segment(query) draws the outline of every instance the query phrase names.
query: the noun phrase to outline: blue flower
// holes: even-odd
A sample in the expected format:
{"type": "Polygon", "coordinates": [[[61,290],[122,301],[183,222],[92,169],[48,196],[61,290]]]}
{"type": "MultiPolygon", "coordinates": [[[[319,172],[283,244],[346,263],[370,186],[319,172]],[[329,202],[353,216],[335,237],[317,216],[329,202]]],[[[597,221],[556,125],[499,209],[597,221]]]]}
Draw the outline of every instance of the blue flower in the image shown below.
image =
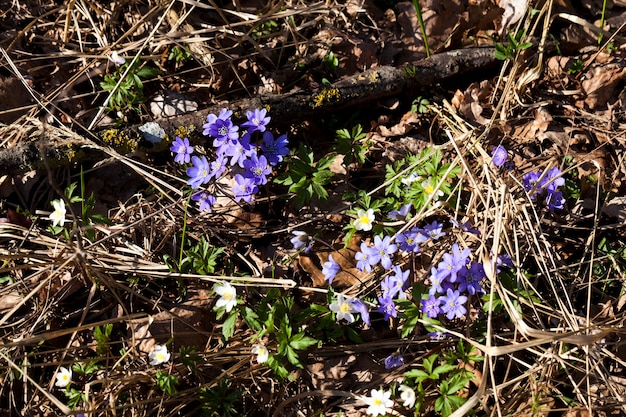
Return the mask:
{"type": "Polygon", "coordinates": [[[441,300],[433,295],[431,294],[428,299],[421,299],[421,311],[426,314],[430,318],[436,318],[440,314],[441,310],[441,300]]]}
{"type": "Polygon", "coordinates": [[[431,272],[430,283],[431,285],[429,290],[429,294],[432,295],[444,292],[443,285],[445,280],[439,272],[435,267],[431,267],[431,272]]]}
{"type": "Polygon", "coordinates": [[[236,164],[243,168],[244,168],[243,162],[251,157],[256,151],[255,145],[250,143],[250,135],[246,134],[241,139],[234,141],[230,142],[226,149],[224,151],[225,155],[231,157],[230,165],[232,166],[236,164]]]}
{"type": "Polygon", "coordinates": [[[207,183],[211,179],[210,173],[210,169],[209,164],[205,156],[200,157],[195,156],[191,157],[192,167],[187,168],[186,173],[189,178],[187,182],[192,188],[198,188],[202,185],[207,183]]]}
{"type": "Polygon", "coordinates": [[[401,251],[419,253],[419,247],[417,243],[416,239],[419,233],[413,229],[403,232],[399,232],[395,235],[395,239],[401,251]]]}
{"type": "Polygon", "coordinates": [[[459,292],[466,292],[471,295],[480,294],[484,293],[481,283],[485,276],[484,268],[482,264],[477,262],[472,262],[470,268],[463,268],[459,273],[459,281],[458,288],[459,292]]]}
{"type": "Polygon", "coordinates": [[[368,306],[363,302],[357,298],[356,297],[351,299],[351,303],[353,307],[353,309],[361,315],[361,319],[366,325],[371,326],[369,311],[368,306]]]}
{"type": "Polygon", "coordinates": [[[289,154],[289,149],[287,148],[288,142],[286,135],[282,135],[275,139],[271,132],[265,131],[263,134],[263,141],[260,146],[262,152],[266,157],[270,165],[274,166],[283,161],[283,157],[289,154]]]}
{"type": "Polygon", "coordinates": [[[389,321],[391,317],[396,318],[398,313],[397,308],[391,297],[378,297],[378,299],[380,306],[377,311],[384,314],[384,320],[389,321]]]}
{"type": "Polygon", "coordinates": [[[558,191],[550,192],[546,197],[546,203],[549,210],[552,211],[556,209],[560,210],[564,208],[565,200],[563,197],[562,192],[558,191]]]}
{"type": "Polygon", "coordinates": [[[397,245],[390,243],[390,236],[386,236],[382,239],[378,236],[374,236],[374,247],[372,251],[372,255],[370,258],[370,264],[373,266],[380,262],[384,269],[390,269],[392,265],[391,255],[393,255],[397,250],[397,245]]]}
{"type": "MultiPolygon", "coordinates": [[[[523,176],[523,185],[524,187],[527,192],[531,192],[533,190],[537,191],[536,190],[538,187],[540,177],[540,173],[538,172],[529,172],[523,176]]],[[[534,194],[530,196],[532,197],[530,198],[534,198],[534,194]]]]}
{"type": "Polygon", "coordinates": [[[237,140],[239,136],[238,130],[238,126],[234,125],[231,119],[232,111],[226,109],[222,109],[217,117],[213,113],[207,116],[207,123],[203,125],[203,134],[208,135],[214,138],[213,146],[218,147],[229,140],[237,140]]]}
{"type": "Polygon", "coordinates": [[[192,195],[191,200],[199,202],[199,209],[202,211],[210,212],[212,206],[216,203],[216,198],[212,195],[204,191],[200,191],[192,195]]]}
{"type": "Polygon", "coordinates": [[[372,270],[372,265],[370,259],[375,253],[375,249],[371,248],[364,242],[362,242],[360,248],[361,250],[355,254],[355,260],[357,260],[356,266],[360,271],[364,271],[371,272],[372,270]]]}
{"type": "Polygon", "coordinates": [[[435,220],[430,224],[423,227],[423,234],[424,234],[428,237],[434,240],[437,240],[442,237],[446,235],[446,233],[442,231],[443,227],[443,223],[439,223],[435,220]]]}
{"type": "Polygon", "coordinates": [[[505,164],[508,156],[508,153],[505,147],[501,145],[497,145],[492,151],[491,155],[493,164],[497,167],[499,167],[505,164]]]}
{"type": "Polygon", "coordinates": [[[451,224],[462,231],[474,234],[478,236],[481,234],[479,230],[473,227],[472,226],[470,221],[468,219],[465,223],[461,223],[455,219],[451,218],[450,219],[451,224]]]}
{"type": "Polygon", "coordinates": [[[248,203],[252,201],[254,194],[258,193],[258,188],[252,179],[243,177],[241,174],[235,174],[235,183],[236,183],[233,187],[232,191],[236,202],[242,200],[248,203]]]}
{"type": "Polygon", "coordinates": [[[322,272],[326,281],[331,284],[336,275],[341,269],[340,265],[333,259],[332,254],[329,254],[327,262],[324,262],[322,272]]]}
{"type": "Polygon", "coordinates": [[[194,149],[190,144],[188,138],[181,138],[177,136],[175,140],[170,148],[171,151],[176,154],[174,158],[174,162],[182,164],[190,162],[190,157],[194,150],[194,149]]]}
{"type": "Polygon", "coordinates": [[[408,203],[400,208],[401,209],[397,210],[390,211],[388,215],[391,219],[396,220],[399,218],[403,220],[406,218],[409,212],[412,207],[412,203],[408,203]]]}
{"type": "Polygon", "coordinates": [[[210,177],[215,178],[216,180],[220,178],[226,170],[227,166],[227,161],[225,156],[218,154],[215,160],[210,163],[210,177]]]}
{"type": "Polygon", "coordinates": [[[289,241],[293,244],[295,250],[299,250],[303,249],[303,253],[308,253],[312,247],[313,243],[313,239],[305,232],[301,231],[294,231],[291,233],[295,236],[289,241]]]}
{"type": "Polygon", "coordinates": [[[445,313],[447,318],[451,320],[455,318],[461,318],[467,311],[463,304],[467,301],[467,297],[460,295],[458,290],[447,289],[447,294],[439,297],[439,298],[442,303],[441,311],[445,313]]]}
{"type": "Polygon", "coordinates": [[[257,185],[262,185],[267,183],[267,177],[265,177],[271,173],[271,168],[268,164],[266,157],[262,155],[259,157],[254,153],[250,154],[250,158],[243,161],[243,166],[246,170],[243,175],[248,178],[252,178],[257,185]]]}
{"type": "Polygon", "coordinates": [[[393,354],[385,358],[384,362],[386,370],[394,369],[392,368],[403,366],[404,364],[404,359],[401,355],[397,355],[393,354]]]}
{"type": "Polygon", "coordinates": [[[547,190],[548,194],[557,191],[557,188],[565,184],[565,179],[561,177],[562,173],[559,168],[555,167],[549,169],[546,174],[541,181],[540,186],[541,187],[547,190]]]}
{"type": "Polygon", "coordinates": [[[410,270],[403,271],[400,266],[392,266],[395,273],[394,275],[390,276],[391,278],[393,288],[399,299],[406,299],[406,295],[404,292],[408,287],[408,277],[410,273],[410,270]]]}
{"type": "Polygon", "coordinates": [[[255,131],[264,132],[266,129],[266,125],[270,122],[271,118],[266,116],[267,110],[265,109],[256,109],[253,111],[247,111],[247,117],[248,121],[243,123],[241,127],[248,129],[248,133],[252,134],[255,131]]]}

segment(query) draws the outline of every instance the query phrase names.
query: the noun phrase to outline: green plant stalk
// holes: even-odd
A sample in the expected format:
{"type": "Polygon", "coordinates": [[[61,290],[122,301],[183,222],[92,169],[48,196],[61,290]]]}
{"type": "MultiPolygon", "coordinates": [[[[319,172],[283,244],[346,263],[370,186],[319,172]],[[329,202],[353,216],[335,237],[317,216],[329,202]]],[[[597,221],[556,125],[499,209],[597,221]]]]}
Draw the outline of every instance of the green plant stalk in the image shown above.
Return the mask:
{"type": "Polygon", "coordinates": [[[423,21],[421,9],[419,2],[419,0],[413,0],[413,4],[416,11],[416,13],[420,27],[421,32],[423,37],[426,55],[428,57],[430,57],[430,51],[427,36],[425,29],[424,21],[423,21]]]}
{"type": "Polygon", "coordinates": [[[183,260],[184,250],[184,245],[186,233],[187,221],[187,215],[188,211],[189,203],[191,199],[191,193],[186,201],[183,220],[183,227],[181,235],[181,239],[180,250],[178,266],[179,270],[180,270],[183,260]]]}
{"type": "MultiPolygon", "coordinates": [[[[600,24],[600,29],[604,29],[605,17],[605,15],[607,0],[604,0],[603,3],[601,15],[600,24]]],[[[601,32],[598,36],[598,44],[601,44],[602,42],[603,36],[601,32]]]]}

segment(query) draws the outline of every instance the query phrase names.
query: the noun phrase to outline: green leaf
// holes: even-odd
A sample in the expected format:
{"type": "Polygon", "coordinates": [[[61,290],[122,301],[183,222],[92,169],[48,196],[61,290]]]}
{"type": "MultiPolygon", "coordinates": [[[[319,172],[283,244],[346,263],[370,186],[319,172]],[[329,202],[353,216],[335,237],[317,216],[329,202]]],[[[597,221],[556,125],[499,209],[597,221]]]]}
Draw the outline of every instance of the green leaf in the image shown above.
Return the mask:
{"type": "Polygon", "coordinates": [[[302,332],[293,336],[289,344],[294,349],[298,350],[302,350],[306,349],[311,346],[317,345],[319,341],[306,335],[302,332]]]}
{"type": "Polygon", "coordinates": [[[237,317],[237,309],[233,309],[230,313],[226,320],[224,322],[222,326],[222,333],[226,341],[227,340],[233,336],[237,317]]]}
{"type": "Polygon", "coordinates": [[[433,370],[432,374],[437,376],[438,377],[445,373],[451,372],[452,371],[459,368],[457,367],[459,366],[448,364],[443,364],[438,366],[433,370]]]}
{"type": "Polygon", "coordinates": [[[415,378],[416,382],[420,382],[430,378],[430,374],[422,370],[418,369],[414,369],[404,373],[404,376],[408,378],[415,378]]]}

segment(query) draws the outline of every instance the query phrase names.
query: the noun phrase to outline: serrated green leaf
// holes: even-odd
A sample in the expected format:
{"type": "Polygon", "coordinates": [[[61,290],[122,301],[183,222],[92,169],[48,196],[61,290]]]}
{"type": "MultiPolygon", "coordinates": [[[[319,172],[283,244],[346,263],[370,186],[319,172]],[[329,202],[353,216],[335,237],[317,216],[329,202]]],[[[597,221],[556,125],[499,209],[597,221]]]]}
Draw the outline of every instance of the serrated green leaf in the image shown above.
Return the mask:
{"type": "Polygon", "coordinates": [[[308,349],[307,348],[318,344],[317,340],[308,336],[305,336],[304,333],[298,333],[290,340],[290,345],[293,349],[300,350],[308,349]]]}
{"type": "Polygon", "coordinates": [[[230,313],[226,320],[224,322],[222,326],[222,334],[226,340],[233,336],[237,317],[237,310],[233,309],[230,313]]]}

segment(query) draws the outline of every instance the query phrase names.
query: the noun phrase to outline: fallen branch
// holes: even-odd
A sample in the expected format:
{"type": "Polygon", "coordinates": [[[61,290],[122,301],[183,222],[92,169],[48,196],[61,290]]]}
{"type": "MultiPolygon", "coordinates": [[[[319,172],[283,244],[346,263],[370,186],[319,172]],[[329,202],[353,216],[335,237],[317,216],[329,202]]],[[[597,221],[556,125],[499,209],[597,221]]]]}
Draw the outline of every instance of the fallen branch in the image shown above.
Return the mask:
{"type": "MultiPolygon", "coordinates": [[[[323,87],[314,93],[297,92],[281,95],[266,95],[218,104],[196,112],[167,119],[155,119],[169,137],[173,137],[181,126],[194,126],[198,131],[205,122],[208,113],[217,113],[224,107],[242,113],[253,108],[269,108],[274,120],[298,121],[365,104],[384,98],[426,88],[446,80],[495,67],[500,62],[495,59],[493,47],[476,47],[441,53],[403,68],[381,66],[341,80],[328,87],[323,87]]],[[[34,129],[24,129],[25,134],[16,141],[17,145],[0,151],[0,175],[11,175],[44,168],[46,164],[51,167],[63,166],[71,163],[97,160],[103,157],[102,151],[97,150],[102,146],[111,146],[122,153],[135,149],[139,144],[140,134],[135,126],[119,129],[104,131],[96,138],[90,139],[91,133],[81,135],[66,128],[35,123],[34,129]]],[[[6,130],[15,135],[16,126],[11,125],[0,128],[0,135],[6,130]]]]}

